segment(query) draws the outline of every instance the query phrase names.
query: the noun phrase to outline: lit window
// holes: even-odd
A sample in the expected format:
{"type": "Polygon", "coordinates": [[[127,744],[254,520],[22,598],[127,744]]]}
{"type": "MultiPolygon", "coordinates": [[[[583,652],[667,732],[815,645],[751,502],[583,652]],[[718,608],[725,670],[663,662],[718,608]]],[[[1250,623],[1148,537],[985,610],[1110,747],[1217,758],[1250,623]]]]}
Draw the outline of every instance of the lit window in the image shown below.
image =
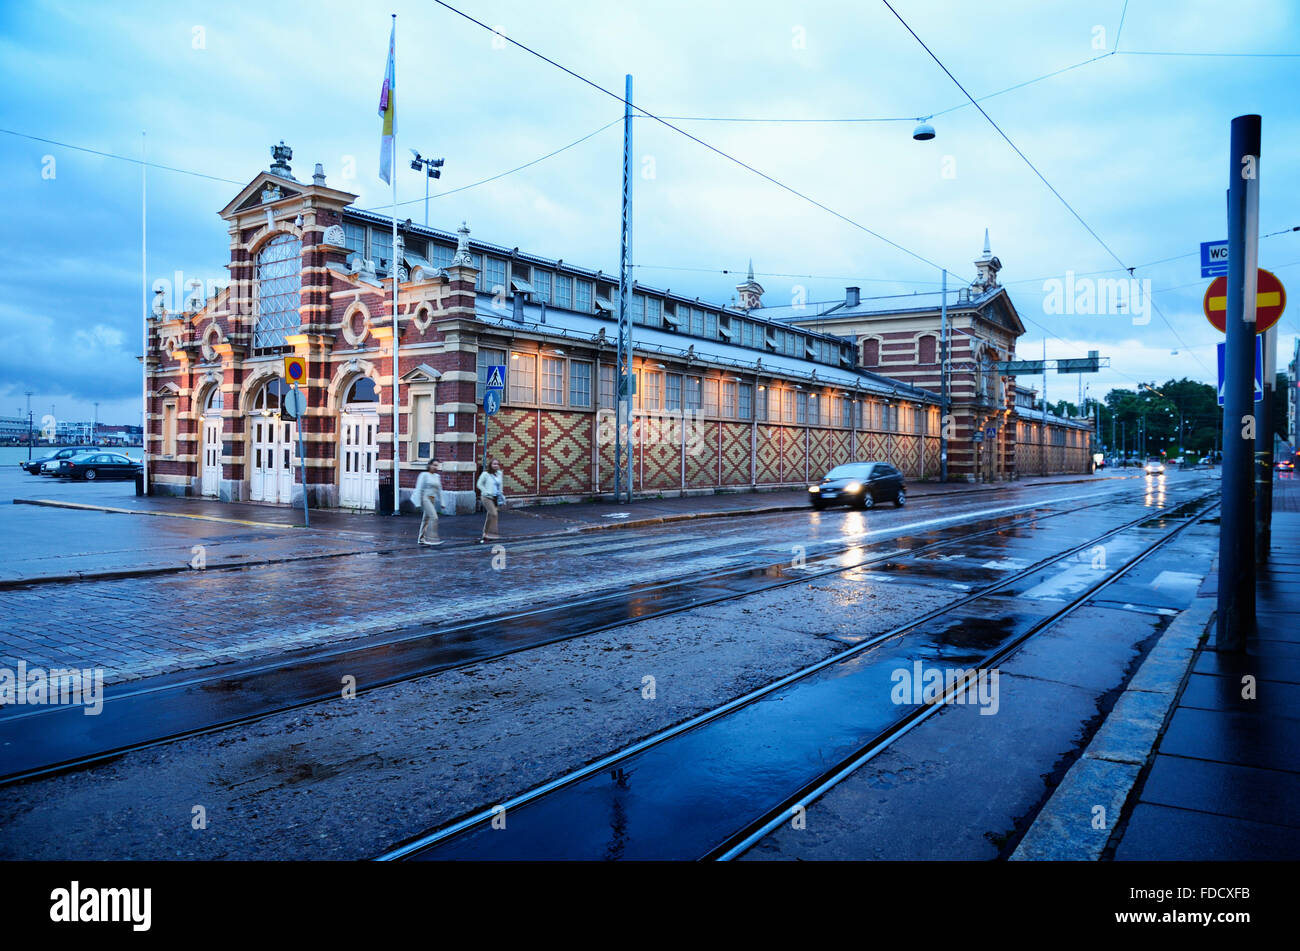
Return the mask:
{"type": "Polygon", "coordinates": [[[718,379],[704,379],[703,390],[703,410],[705,416],[716,417],[719,413],[719,396],[718,379]]]}
{"type": "Polygon", "coordinates": [[[702,397],[702,380],[698,377],[688,377],[686,380],[686,409],[690,411],[697,411],[701,409],[702,397]]]}
{"type": "Polygon", "coordinates": [[[659,411],[662,407],[663,373],[655,370],[645,370],[642,374],[642,384],[643,390],[640,394],[642,398],[641,404],[646,410],[659,411]]]}
{"type": "Polygon", "coordinates": [[[542,395],[541,402],[550,405],[564,405],[564,363],[562,359],[543,356],[542,361],[542,395]]]}
{"type": "Polygon", "coordinates": [[[288,333],[295,333],[302,327],[299,312],[301,282],[300,269],[301,245],[299,239],[290,235],[281,235],[271,240],[258,254],[256,271],[257,279],[257,312],[254,348],[284,347],[288,333]]]}
{"type": "Polygon", "coordinates": [[[512,403],[536,403],[536,356],[531,354],[512,353],[510,364],[511,371],[509,383],[510,399],[512,403]]]}
{"type": "Polygon", "coordinates": [[[428,392],[414,394],[412,401],[412,430],[415,459],[429,459],[433,456],[435,420],[434,395],[428,392]]]}
{"type": "Polygon", "coordinates": [[[737,383],[730,381],[723,381],[721,387],[721,398],[720,415],[727,418],[735,418],[737,414],[737,383]]]}
{"type": "Polygon", "coordinates": [[[681,391],[682,383],[682,378],[680,374],[667,374],[665,409],[672,411],[680,410],[682,405],[681,400],[682,395],[681,391]]]}
{"type": "Polygon", "coordinates": [[[814,393],[809,395],[807,403],[808,416],[807,421],[810,424],[819,424],[820,420],[820,400],[819,395],[814,393]]]}

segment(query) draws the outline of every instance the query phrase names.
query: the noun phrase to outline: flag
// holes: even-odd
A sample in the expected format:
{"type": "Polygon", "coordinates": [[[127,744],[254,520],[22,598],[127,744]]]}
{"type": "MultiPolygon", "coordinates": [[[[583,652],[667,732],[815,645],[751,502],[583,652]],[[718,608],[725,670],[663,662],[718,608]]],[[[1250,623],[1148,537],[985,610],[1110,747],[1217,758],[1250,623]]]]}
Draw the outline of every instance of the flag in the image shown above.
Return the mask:
{"type": "Polygon", "coordinates": [[[388,57],[380,96],[378,112],[383,119],[380,165],[380,178],[391,185],[392,165],[395,128],[395,17],[390,38],[388,57]]]}

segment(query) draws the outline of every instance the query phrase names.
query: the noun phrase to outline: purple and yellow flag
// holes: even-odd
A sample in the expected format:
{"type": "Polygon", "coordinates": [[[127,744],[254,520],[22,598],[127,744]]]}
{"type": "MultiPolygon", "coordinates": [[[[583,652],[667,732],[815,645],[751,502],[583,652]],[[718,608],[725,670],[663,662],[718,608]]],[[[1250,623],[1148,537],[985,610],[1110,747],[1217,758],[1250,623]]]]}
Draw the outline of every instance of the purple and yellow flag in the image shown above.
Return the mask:
{"type": "Polygon", "coordinates": [[[392,166],[395,128],[395,17],[390,38],[388,58],[380,96],[378,112],[383,118],[382,138],[380,164],[380,178],[391,185],[392,166]]]}

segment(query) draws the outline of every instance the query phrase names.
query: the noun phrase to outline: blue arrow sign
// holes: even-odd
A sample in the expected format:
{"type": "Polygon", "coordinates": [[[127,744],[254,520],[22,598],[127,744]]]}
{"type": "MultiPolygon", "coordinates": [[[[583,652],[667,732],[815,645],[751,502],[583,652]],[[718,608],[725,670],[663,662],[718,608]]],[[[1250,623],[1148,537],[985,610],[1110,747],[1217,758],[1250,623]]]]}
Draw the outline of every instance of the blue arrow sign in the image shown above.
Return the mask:
{"type": "MultiPolygon", "coordinates": [[[[1254,399],[1256,403],[1263,399],[1262,348],[1262,335],[1255,335],[1254,399]]],[[[1217,348],[1218,378],[1217,401],[1220,406],[1224,406],[1225,368],[1225,343],[1218,343],[1217,348]]]]}

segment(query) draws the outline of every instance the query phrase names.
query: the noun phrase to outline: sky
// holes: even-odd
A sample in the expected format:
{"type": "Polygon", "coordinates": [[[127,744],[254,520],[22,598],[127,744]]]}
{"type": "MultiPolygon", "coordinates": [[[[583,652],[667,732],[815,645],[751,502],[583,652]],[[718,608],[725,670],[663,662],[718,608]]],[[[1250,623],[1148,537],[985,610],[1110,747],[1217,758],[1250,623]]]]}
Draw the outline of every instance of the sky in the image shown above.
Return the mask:
{"type": "MultiPolygon", "coordinates": [[[[1214,383],[1218,334],[1203,317],[1198,244],[1224,238],[1230,119],[1249,112],[1262,114],[1260,232],[1259,261],[1285,283],[1300,283],[1300,178],[1300,6],[1287,0],[1223,2],[1135,0],[1008,0],[999,4],[896,0],[894,7],[952,75],[951,79],[882,2],[713,2],[609,3],[453,2],[497,31],[495,35],[437,3],[42,3],[0,5],[0,166],[5,186],[0,304],[0,416],[24,411],[27,390],[36,418],[99,419],[107,423],[139,423],[140,341],[146,283],[227,280],[228,234],[216,212],[271,161],[270,146],[284,140],[301,181],[321,162],[330,185],[358,194],[357,206],[387,212],[393,195],[377,175],[381,120],[376,111],[391,21],[397,13],[398,215],[424,221],[424,180],[407,166],[408,148],[447,160],[429,205],[430,225],[452,231],[463,219],[482,240],[616,273],[619,249],[622,103],[501,38],[510,37],[616,94],[634,76],[633,102],[657,116],[903,121],[746,123],[669,119],[707,146],[647,117],[634,121],[634,262],[640,283],[727,304],[751,257],[767,304],[840,299],[851,284],[867,298],[935,289],[945,267],[951,287],[972,281],[986,230],[1026,332],[1017,346],[1020,359],[1078,357],[1097,349],[1111,366],[1084,379],[1090,395],[1183,376],[1214,383]],[[1157,313],[1057,313],[1050,283],[1128,276],[1149,283],[1157,313]],[[147,169],[147,254],[142,265],[142,155],[159,166],[147,169]],[[614,123],[563,152],[485,184],[473,185],[559,149],[614,123]],[[913,141],[915,118],[931,116],[935,139],[913,141]],[[954,81],[978,98],[1063,70],[980,102],[982,116],[954,81]],[[1072,210],[1037,176],[1018,148],[1072,210]]],[[[1300,328],[1300,298],[1282,318],[1278,367],[1289,362],[1300,328]]],[[[1076,399],[1079,377],[1049,374],[1048,399],[1076,399]]]]}

